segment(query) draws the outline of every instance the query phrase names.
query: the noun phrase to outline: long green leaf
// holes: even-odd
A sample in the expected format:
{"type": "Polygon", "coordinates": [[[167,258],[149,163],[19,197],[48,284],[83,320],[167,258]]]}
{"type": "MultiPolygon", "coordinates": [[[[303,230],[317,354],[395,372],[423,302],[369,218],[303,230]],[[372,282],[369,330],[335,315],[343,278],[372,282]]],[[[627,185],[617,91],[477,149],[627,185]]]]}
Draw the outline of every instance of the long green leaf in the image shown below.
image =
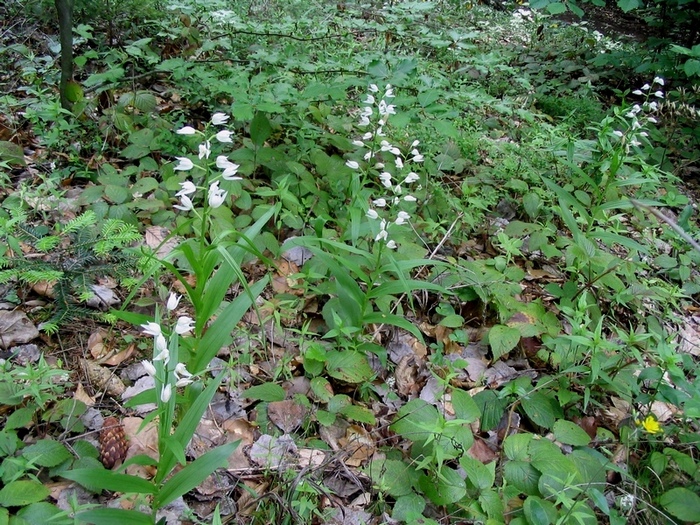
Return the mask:
{"type": "Polygon", "coordinates": [[[445,294],[449,293],[444,287],[433,283],[419,280],[408,279],[403,281],[391,281],[380,285],[368,291],[367,298],[375,298],[402,293],[410,293],[417,290],[429,290],[445,294]]]}
{"type": "Polygon", "coordinates": [[[154,499],[154,508],[160,508],[164,506],[198,486],[205,479],[218,468],[226,466],[228,458],[238,446],[241,441],[237,441],[213,449],[197,459],[177,473],[164,484],[154,499]]]}
{"type": "Polygon", "coordinates": [[[102,508],[83,511],[76,514],[76,518],[82,523],[93,523],[101,525],[122,525],[126,524],[133,525],[154,525],[154,521],[152,517],[146,514],[132,510],[102,508]]]}
{"type": "Polygon", "coordinates": [[[226,251],[230,256],[228,264],[222,266],[206,284],[206,292],[203,296],[203,306],[196,320],[199,329],[215,314],[230,286],[236,278],[241,279],[242,275],[239,263],[249,251],[250,240],[255,238],[273,215],[278,212],[280,205],[271,208],[243,233],[239,242],[226,251]],[[235,265],[231,265],[229,261],[236,261],[235,265]]]}
{"type": "Polygon", "coordinates": [[[110,470],[95,468],[84,468],[70,470],[59,474],[65,478],[76,482],[90,490],[107,490],[115,492],[153,494],[157,491],[155,485],[151,482],[136,476],[124,474],[120,474],[110,470]]]}
{"type": "MultiPolygon", "coordinates": [[[[179,443],[185,448],[191,439],[201,419],[225,374],[220,373],[217,377],[210,381],[209,385],[196,398],[177,426],[171,438],[179,443]]],[[[163,451],[155,481],[158,484],[169,475],[177,462],[177,458],[170,448],[166,447],[165,451],[163,451]]]]}
{"type": "Polygon", "coordinates": [[[363,316],[363,322],[365,323],[386,324],[396,326],[409,332],[415,336],[419,341],[423,342],[423,336],[416,326],[411,323],[403,317],[393,314],[378,312],[372,312],[363,316]]]}
{"type": "Polygon", "coordinates": [[[253,285],[247,291],[240,294],[226,306],[209,328],[199,343],[189,366],[192,373],[197,374],[203,370],[227,342],[233,329],[251,307],[257,297],[261,294],[268,282],[268,278],[264,278],[253,285]]]}

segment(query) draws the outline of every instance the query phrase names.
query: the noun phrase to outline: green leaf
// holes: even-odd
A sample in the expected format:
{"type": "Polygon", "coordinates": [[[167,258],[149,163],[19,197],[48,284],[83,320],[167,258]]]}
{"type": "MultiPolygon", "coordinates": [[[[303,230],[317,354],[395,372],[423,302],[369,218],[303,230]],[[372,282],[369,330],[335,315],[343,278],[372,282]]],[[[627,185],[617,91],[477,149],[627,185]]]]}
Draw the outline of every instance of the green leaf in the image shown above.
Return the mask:
{"type": "Polygon", "coordinates": [[[419,480],[419,486],[427,498],[437,505],[448,505],[460,501],[466,494],[466,486],[465,482],[457,471],[451,468],[443,466],[437,475],[422,475],[419,480]]]}
{"type": "Polygon", "coordinates": [[[20,166],[26,166],[26,162],[24,158],[24,152],[21,146],[8,141],[0,141],[0,162],[6,162],[11,165],[20,166]]]}
{"type": "Polygon", "coordinates": [[[286,396],[286,392],[280,385],[273,383],[264,383],[264,384],[253,386],[243,391],[242,396],[243,397],[253,400],[257,400],[269,402],[280,401],[284,400],[286,396]]]}
{"type": "Polygon", "coordinates": [[[414,399],[405,404],[397,413],[393,422],[390,427],[393,431],[405,438],[417,442],[423,442],[433,437],[435,433],[441,429],[443,421],[436,408],[425,401],[421,399],[414,399]]]}
{"type": "Polygon", "coordinates": [[[384,459],[373,460],[365,470],[379,489],[393,497],[399,497],[413,494],[413,488],[418,482],[418,473],[414,467],[400,460],[384,459]]]}
{"type": "Polygon", "coordinates": [[[261,111],[256,112],[254,117],[250,124],[250,136],[253,143],[258,147],[263,146],[264,142],[269,138],[272,133],[272,127],[266,115],[261,111]]]}
{"type": "Polygon", "coordinates": [[[551,523],[554,523],[557,517],[557,510],[553,503],[536,496],[529,496],[525,501],[523,508],[526,517],[529,523],[535,525],[547,525],[551,523]]]}
{"type": "Polygon", "coordinates": [[[26,426],[32,422],[37,410],[35,406],[26,406],[18,409],[8,416],[4,425],[4,429],[8,430],[21,428],[26,426]]]}
{"type": "Polygon", "coordinates": [[[151,482],[136,476],[118,473],[107,469],[96,469],[87,468],[83,469],[75,469],[61,473],[61,477],[77,482],[89,490],[97,492],[104,490],[116,492],[133,493],[153,494],[157,491],[155,485],[151,482]]]}
{"type": "Polygon", "coordinates": [[[410,493],[397,498],[394,504],[391,515],[392,520],[409,523],[418,523],[418,519],[421,518],[426,505],[425,499],[421,496],[415,493],[410,493]]]}
{"type": "Polygon", "coordinates": [[[530,495],[535,495],[539,493],[538,486],[538,482],[541,475],[528,461],[507,461],[504,466],[504,479],[522,493],[530,495]]]}
{"type": "Polygon", "coordinates": [[[39,466],[46,467],[53,467],[71,458],[71,454],[64,445],[56,441],[49,439],[45,439],[39,441],[33,445],[26,447],[22,452],[22,456],[31,462],[39,466]]]}
{"type": "Polygon", "coordinates": [[[552,429],[556,440],[560,441],[562,443],[574,446],[587,446],[591,439],[590,436],[578,425],[569,421],[560,419],[555,422],[552,429]]]}
{"type": "Polygon", "coordinates": [[[333,350],[327,352],[326,370],[329,376],[348,383],[357,384],[370,380],[374,376],[374,372],[370,366],[365,355],[359,352],[350,350],[342,351],[337,351],[333,350]]]}
{"type": "Polygon", "coordinates": [[[556,414],[553,399],[540,392],[534,392],[529,395],[521,399],[521,404],[526,415],[536,424],[547,429],[551,429],[556,420],[556,414]]]}
{"type": "Polygon", "coordinates": [[[101,525],[122,525],[126,524],[133,525],[154,525],[154,521],[152,517],[146,514],[132,510],[102,508],[98,508],[80,512],[76,514],[76,518],[82,523],[93,523],[101,525]]]}
{"type": "Polygon", "coordinates": [[[549,13],[553,15],[556,15],[564,13],[567,11],[567,6],[562,3],[557,2],[553,3],[550,3],[546,8],[549,13]]]}
{"type": "Polygon", "coordinates": [[[618,0],[617,3],[618,7],[625,13],[629,12],[642,6],[643,4],[638,0],[618,0]]]}
{"type": "Polygon", "coordinates": [[[526,433],[518,433],[507,437],[503,444],[506,457],[511,460],[524,460],[528,459],[528,447],[533,437],[532,434],[526,433]]]}
{"type": "Polygon", "coordinates": [[[0,506],[6,507],[23,506],[33,503],[39,502],[45,499],[50,494],[50,490],[40,482],[32,480],[20,480],[13,481],[4,486],[0,491],[0,506]]]}
{"type": "Polygon", "coordinates": [[[196,487],[218,468],[225,467],[228,463],[228,459],[238,446],[241,441],[237,441],[216,448],[208,452],[194,461],[178,472],[167,481],[156,495],[153,503],[155,508],[160,508],[180,497],[196,487]]]}
{"type": "Polygon", "coordinates": [[[509,352],[516,347],[520,340],[521,336],[520,331],[516,328],[509,327],[504,325],[495,325],[489,330],[488,337],[488,341],[492,350],[494,360],[498,359],[509,352]]]}
{"type": "Polygon", "coordinates": [[[664,493],[659,499],[660,505],[667,511],[674,516],[684,521],[689,521],[696,522],[700,516],[700,496],[695,492],[683,487],[676,487],[664,493]]]}
{"type": "Polygon", "coordinates": [[[376,423],[376,419],[372,411],[364,407],[354,405],[350,405],[341,409],[338,413],[344,416],[348,419],[356,421],[362,423],[373,425],[376,423]]]}
{"type": "Polygon", "coordinates": [[[457,419],[464,420],[469,423],[476,421],[481,415],[481,413],[477,405],[470,394],[463,390],[459,389],[454,389],[451,393],[451,402],[457,419]]]}
{"type": "Polygon", "coordinates": [[[480,490],[485,490],[492,487],[495,480],[495,470],[496,462],[493,461],[487,465],[484,464],[480,461],[466,454],[459,459],[459,463],[465,471],[467,475],[467,480],[480,490]]]}

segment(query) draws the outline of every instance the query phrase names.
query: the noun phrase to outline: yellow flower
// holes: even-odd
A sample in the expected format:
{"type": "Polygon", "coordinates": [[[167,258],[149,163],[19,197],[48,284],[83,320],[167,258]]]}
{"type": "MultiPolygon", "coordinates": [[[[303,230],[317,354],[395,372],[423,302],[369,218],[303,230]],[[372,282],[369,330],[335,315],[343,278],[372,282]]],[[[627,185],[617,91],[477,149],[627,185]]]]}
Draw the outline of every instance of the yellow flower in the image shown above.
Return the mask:
{"type": "Polygon", "coordinates": [[[656,420],[654,416],[649,415],[640,423],[646,432],[653,434],[661,433],[662,429],[660,423],[656,420]]]}

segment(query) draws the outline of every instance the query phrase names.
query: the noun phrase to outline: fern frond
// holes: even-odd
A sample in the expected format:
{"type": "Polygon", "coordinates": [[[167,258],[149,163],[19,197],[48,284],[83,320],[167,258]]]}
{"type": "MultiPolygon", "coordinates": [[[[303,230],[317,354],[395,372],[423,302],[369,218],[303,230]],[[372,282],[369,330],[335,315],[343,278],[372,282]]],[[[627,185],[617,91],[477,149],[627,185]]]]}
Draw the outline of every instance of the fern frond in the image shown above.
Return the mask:
{"type": "Polygon", "coordinates": [[[35,284],[42,281],[59,281],[64,277],[64,272],[53,270],[23,270],[18,273],[18,277],[24,282],[31,284],[35,284]]]}

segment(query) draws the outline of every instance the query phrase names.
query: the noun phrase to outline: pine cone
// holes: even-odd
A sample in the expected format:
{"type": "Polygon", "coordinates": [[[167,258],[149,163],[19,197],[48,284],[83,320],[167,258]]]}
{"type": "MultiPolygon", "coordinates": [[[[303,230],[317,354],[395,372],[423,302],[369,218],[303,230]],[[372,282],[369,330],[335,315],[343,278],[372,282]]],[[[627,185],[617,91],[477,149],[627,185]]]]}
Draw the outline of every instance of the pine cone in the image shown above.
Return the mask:
{"type": "Polygon", "coordinates": [[[118,419],[114,417],[109,417],[104,420],[103,428],[100,433],[99,439],[100,445],[100,460],[108,470],[119,464],[124,460],[128,448],[128,444],[126,438],[123,427],[118,419]]]}

